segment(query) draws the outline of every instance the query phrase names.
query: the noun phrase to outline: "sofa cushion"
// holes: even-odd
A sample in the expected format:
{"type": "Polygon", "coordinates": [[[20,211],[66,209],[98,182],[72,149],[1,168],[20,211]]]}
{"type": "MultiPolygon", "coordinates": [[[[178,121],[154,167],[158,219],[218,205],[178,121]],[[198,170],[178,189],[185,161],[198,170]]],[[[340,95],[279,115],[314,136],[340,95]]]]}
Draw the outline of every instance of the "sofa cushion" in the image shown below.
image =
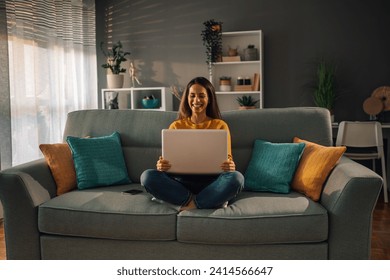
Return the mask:
{"type": "Polygon", "coordinates": [[[305,144],[303,143],[273,143],[261,140],[256,140],[253,149],[251,159],[245,173],[245,189],[255,191],[264,191],[280,193],[288,193],[290,190],[290,184],[303,151],[305,144]]]}
{"type": "Polygon", "coordinates": [[[114,132],[112,135],[93,138],[80,138],[70,136],[66,138],[72,152],[77,178],[77,185],[79,189],[83,189],[100,186],[104,186],[125,184],[130,182],[122,150],[120,136],[118,132],[114,132]]]}
{"type": "Polygon", "coordinates": [[[322,192],[323,186],[328,176],[338,162],[345,151],[347,147],[332,147],[324,146],[295,137],[293,141],[296,143],[305,143],[306,145],[302,157],[298,166],[291,185],[292,189],[302,193],[309,197],[315,201],[319,200],[322,192]]]}
{"type": "Polygon", "coordinates": [[[63,194],[74,189],[76,189],[77,185],[76,178],[76,174],[73,161],[71,152],[69,147],[67,143],[59,143],[57,144],[41,144],[39,147],[43,154],[52,174],[57,186],[57,195],[63,194]]]}
{"type": "Polygon", "coordinates": [[[294,192],[287,194],[263,193],[244,191],[238,195],[237,199],[225,208],[184,211],[180,213],[178,217],[177,234],[178,241],[191,243],[214,244],[263,244],[286,243],[298,243],[321,242],[327,240],[328,236],[328,216],[325,208],[300,193],[294,192]]]}
{"type": "Polygon", "coordinates": [[[128,185],[105,187],[83,190],[76,190],[54,198],[40,205],[38,212],[38,224],[40,232],[45,233],[58,235],[129,240],[176,240],[176,224],[177,210],[168,204],[162,204],[152,201],[151,198],[140,185],[134,184],[128,185]],[[137,195],[123,194],[122,191],[135,188],[144,191],[137,195]]]}

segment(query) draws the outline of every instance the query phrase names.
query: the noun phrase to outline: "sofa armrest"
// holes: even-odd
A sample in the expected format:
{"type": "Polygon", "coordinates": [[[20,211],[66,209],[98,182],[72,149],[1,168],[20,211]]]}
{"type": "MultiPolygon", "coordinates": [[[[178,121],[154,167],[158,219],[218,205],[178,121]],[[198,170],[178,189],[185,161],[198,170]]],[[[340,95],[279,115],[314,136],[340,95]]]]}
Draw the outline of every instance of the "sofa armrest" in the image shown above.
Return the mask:
{"type": "Polygon", "coordinates": [[[324,187],[320,203],[328,210],[329,220],[329,259],[370,259],[371,244],[372,214],[382,187],[383,180],[379,175],[362,165],[343,156],[338,164],[330,175],[324,187]]]}
{"type": "Polygon", "coordinates": [[[0,174],[0,199],[2,202],[4,213],[4,223],[6,247],[7,259],[41,259],[40,248],[40,242],[37,217],[37,206],[51,198],[49,191],[56,187],[49,169],[44,161],[39,160],[4,170],[0,174]]]}

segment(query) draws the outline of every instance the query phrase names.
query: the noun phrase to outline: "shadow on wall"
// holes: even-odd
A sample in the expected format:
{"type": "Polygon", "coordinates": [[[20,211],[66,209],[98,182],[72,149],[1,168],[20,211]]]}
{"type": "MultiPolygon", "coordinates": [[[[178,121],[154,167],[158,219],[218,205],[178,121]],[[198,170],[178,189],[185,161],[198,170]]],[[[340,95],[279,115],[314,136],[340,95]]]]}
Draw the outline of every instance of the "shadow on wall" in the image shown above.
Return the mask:
{"type": "MultiPolygon", "coordinates": [[[[311,73],[308,64],[314,59],[325,57],[333,60],[340,66],[338,74],[339,81],[351,94],[346,95],[336,104],[335,115],[337,120],[366,120],[367,116],[362,109],[362,103],[376,87],[388,84],[390,67],[388,63],[390,40],[388,34],[390,2],[381,0],[357,1],[352,9],[348,1],[318,1],[302,0],[300,5],[288,0],[275,1],[259,0],[247,0],[239,2],[233,0],[163,1],[156,0],[95,1],[99,12],[96,18],[105,18],[104,26],[100,21],[97,30],[97,41],[122,41],[125,48],[132,52],[131,58],[139,69],[140,77],[143,86],[163,86],[175,85],[183,87],[194,76],[208,76],[205,51],[200,34],[205,20],[214,19],[223,22],[223,31],[264,30],[264,96],[265,107],[314,106],[311,95],[304,94],[303,85],[310,81],[311,73]]],[[[105,74],[102,68],[99,72],[99,85],[104,86],[105,74]]],[[[102,63],[103,57],[99,56],[97,61],[102,63]]]]}
{"type": "MultiPolygon", "coordinates": [[[[200,34],[202,27],[202,17],[199,13],[199,4],[190,2],[184,4],[182,3],[176,7],[173,5],[167,5],[163,2],[151,1],[147,2],[143,1],[135,3],[131,1],[126,1],[113,5],[108,5],[106,9],[106,33],[104,38],[107,42],[121,40],[125,49],[129,49],[131,53],[130,57],[138,71],[139,78],[144,86],[156,86],[179,85],[183,77],[187,80],[186,76],[191,77],[202,71],[194,69],[201,69],[205,72],[199,74],[203,75],[207,74],[204,51],[200,34]],[[194,57],[199,63],[195,67],[191,61],[191,66],[188,65],[189,60],[193,61],[194,57]],[[185,69],[179,73],[175,73],[174,69],[185,69]],[[198,21],[192,20],[199,17],[198,21]],[[194,34],[200,35],[195,38],[194,34]]],[[[125,79],[129,79],[128,74],[125,79]]]]}

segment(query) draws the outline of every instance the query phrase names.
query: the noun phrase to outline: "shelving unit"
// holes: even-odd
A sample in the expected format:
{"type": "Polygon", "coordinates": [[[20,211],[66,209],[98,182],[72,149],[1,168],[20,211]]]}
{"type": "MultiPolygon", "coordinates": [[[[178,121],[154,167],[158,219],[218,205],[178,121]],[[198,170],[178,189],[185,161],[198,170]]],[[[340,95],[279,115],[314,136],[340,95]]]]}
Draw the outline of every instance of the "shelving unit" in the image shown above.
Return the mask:
{"type": "Polygon", "coordinates": [[[110,100],[118,94],[118,101],[119,109],[148,110],[171,111],[173,110],[173,106],[172,95],[169,91],[169,88],[161,87],[145,87],[141,88],[127,88],[105,89],[101,89],[101,103],[103,109],[108,109],[110,100]],[[154,109],[147,109],[143,108],[142,103],[142,99],[146,96],[152,96],[159,99],[159,106],[154,109]]]}
{"type": "Polygon", "coordinates": [[[264,100],[264,94],[263,90],[264,86],[263,63],[263,38],[261,29],[256,31],[222,32],[223,56],[228,56],[229,48],[237,48],[241,61],[219,62],[213,63],[211,80],[217,91],[216,93],[221,111],[237,110],[239,106],[236,100],[237,97],[245,95],[249,95],[256,100],[260,101],[256,104],[259,109],[263,108],[264,100]],[[237,84],[237,78],[240,77],[244,78],[249,77],[253,86],[254,81],[254,75],[256,72],[259,76],[259,86],[258,90],[240,91],[234,91],[234,89],[237,84]],[[231,77],[232,86],[231,84],[232,91],[219,91],[219,78],[223,76],[227,76],[231,77]],[[255,60],[246,61],[244,55],[244,50],[249,45],[253,45],[258,50],[257,59],[255,60]]]}

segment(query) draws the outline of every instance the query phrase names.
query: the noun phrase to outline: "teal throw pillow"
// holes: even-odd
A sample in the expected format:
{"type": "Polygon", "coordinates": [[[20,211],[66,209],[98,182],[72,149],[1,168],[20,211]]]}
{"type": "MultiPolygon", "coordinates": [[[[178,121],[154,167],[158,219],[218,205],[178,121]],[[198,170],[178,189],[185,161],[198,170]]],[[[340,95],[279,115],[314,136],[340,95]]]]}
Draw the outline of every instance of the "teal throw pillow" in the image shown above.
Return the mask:
{"type": "Polygon", "coordinates": [[[101,186],[117,185],[130,183],[130,182],[121,146],[120,135],[117,131],[112,134],[113,135],[93,138],[81,138],[69,136],[67,138],[67,142],[71,150],[76,173],[78,189],[84,189],[101,186]]]}
{"type": "Polygon", "coordinates": [[[292,180],[305,146],[305,143],[273,143],[261,140],[256,140],[254,146],[252,153],[252,156],[244,176],[245,178],[245,185],[244,189],[252,191],[259,191],[281,193],[290,193],[290,184],[292,180]]]}

